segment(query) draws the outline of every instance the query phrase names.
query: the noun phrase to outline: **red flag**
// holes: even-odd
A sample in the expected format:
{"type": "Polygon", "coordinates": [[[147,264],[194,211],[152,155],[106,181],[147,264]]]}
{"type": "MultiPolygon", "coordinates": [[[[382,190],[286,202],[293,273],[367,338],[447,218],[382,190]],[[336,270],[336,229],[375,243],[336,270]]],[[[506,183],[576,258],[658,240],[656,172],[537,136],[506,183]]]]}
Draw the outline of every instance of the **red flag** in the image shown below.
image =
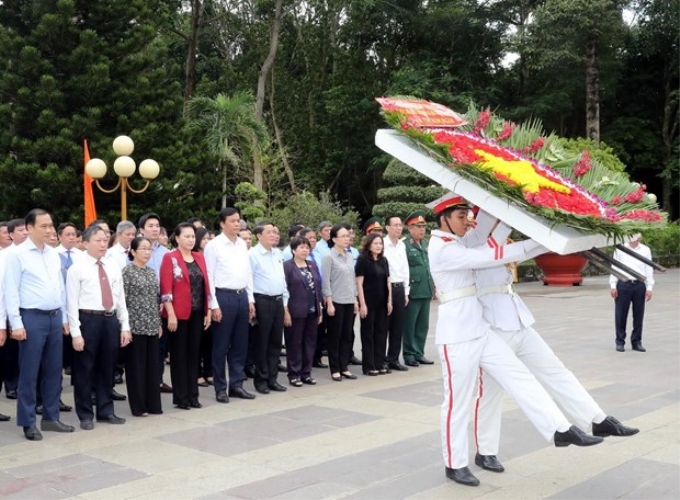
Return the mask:
{"type": "MultiPolygon", "coordinates": [[[[93,221],[97,219],[95,203],[92,186],[93,180],[84,169],[84,223],[86,228],[93,221]]],[[[85,167],[90,160],[90,155],[88,147],[87,140],[84,140],[84,165],[85,167]]]]}

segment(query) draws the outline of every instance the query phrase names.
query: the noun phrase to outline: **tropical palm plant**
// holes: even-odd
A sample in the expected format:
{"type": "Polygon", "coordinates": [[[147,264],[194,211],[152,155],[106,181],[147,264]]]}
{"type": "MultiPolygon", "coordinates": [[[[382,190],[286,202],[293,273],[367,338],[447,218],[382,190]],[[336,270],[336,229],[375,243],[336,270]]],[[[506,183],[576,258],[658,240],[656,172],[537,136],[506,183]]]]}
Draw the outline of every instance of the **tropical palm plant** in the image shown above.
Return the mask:
{"type": "Polygon", "coordinates": [[[200,135],[217,162],[217,168],[222,171],[222,207],[226,207],[227,197],[227,186],[229,167],[233,168],[238,172],[241,167],[252,165],[254,156],[260,154],[261,148],[270,143],[269,133],[263,121],[255,117],[255,100],[253,94],[246,92],[239,92],[230,96],[222,93],[213,98],[202,96],[193,97],[189,103],[189,108],[187,128],[191,131],[200,135]]]}

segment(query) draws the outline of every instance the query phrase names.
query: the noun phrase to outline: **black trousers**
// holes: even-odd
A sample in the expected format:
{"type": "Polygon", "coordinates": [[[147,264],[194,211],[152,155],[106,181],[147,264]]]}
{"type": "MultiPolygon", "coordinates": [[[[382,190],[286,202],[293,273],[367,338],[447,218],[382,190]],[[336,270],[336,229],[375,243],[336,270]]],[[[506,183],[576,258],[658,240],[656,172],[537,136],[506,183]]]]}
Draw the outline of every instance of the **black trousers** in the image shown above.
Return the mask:
{"type": "Polygon", "coordinates": [[[133,342],[123,349],[126,375],[126,383],[129,406],[133,415],[140,416],[144,413],[161,414],[162,410],[157,368],[159,335],[133,335],[133,342]]]}
{"type": "Polygon", "coordinates": [[[364,373],[368,371],[383,369],[387,339],[387,324],[388,318],[386,305],[373,309],[368,309],[366,317],[361,320],[362,361],[364,373]]]}
{"type": "Polygon", "coordinates": [[[328,316],[328,347],[329,367],[331,374],[335,373],[348,371],[348,365],[352,354],[353,338],[354,334],[353,330],[354,320],[354,304],[340,304],[333,302],[335,313],[333,316],[328,316]]]}
{"type": "Polygon", "coordinates": [[[19,342],[11,338],[11,329],[7,328],[7,339],[5,345],[0,348],[0,365],[2,369],[0,374],[5,391],[12,390],[16,391],[18,387],[19,373],[19,342]]]}
{"type": "Polygon", "coordinates": [[[402,345],[404,324],[406,316],[405,313],[406,309],[405,302],[405,287],[400,282],[399,286],[392,285],[392,301],[393,307],[391,315],[387,317],[388,341],[387,355],[386,358],[387,363],[398,363],[400,356],[402,345]]]}
{"type": "Polygon", "coordinates": [[[197,382],[198,376],[198,366],[201,334],[203,330],[204,310],[192,311],[190,317],[186,320],[177,320],[177,330],[169,333],[169,348],[171,363],[171,381],[173,389],[173,404],[180,405],[187,405],[191,402],[197,402],[199,394],[197,382]]]}
{"type": "Polygon", "coordinates": [[[281,352],[283,332],[283,321],[284,311],[282,298],[255,294],[256,315],[258,324],[254,331],[253,358],[255,369],[255,377],[254,382],[256,386],[266,386],[277,382],[279,360],[281,352]]]}
{"type": "Polygon", "coordinates": [[[92,391],[96,392],[96,418],[106,418],[114,414],[114,407],[111,395],[111,384],[114,371],[114,367],[120,347],[120,324],[115,316],[103,316],[80,313],[80,319],[82,336],[85,344],[83,351],[74,352],[72,372],[74,372],[74,395],[76,412],[80,420],[92,420],[94,416],[92,401],[92,391]]]}
{"type": "Polygon", "coordinates": [[[322,322],[317,325],[317,335],[315,351],[314,358],[315,361],[321,361],[323,351],[328,349],[328,337],[327,333],[328,317],[326,308],[324,303],[322,314],[322,322]]]}
{"type": "Polygon", "coordinates": [[[633,313],[633,327],[631,335],[631,343],[633,346],[641,344],[643,317],[644,319],[646,287],[644,283],[639,281],[634,281],[624,282],[618,281],[617,286],[618,297],[615,300],[615,317],[616,343],[619,345],[625,345],[627,317],[632,303],[633,313]]]}
{"type": "Polygon", "coordinates": [[[297,378],[305,378],[311,376],[311,371],[317,340],[318,313],[309,314],[306,318],[292,318],[292,326],[284,329],[286,348],[286,362],[289,380],[297,378]]]}

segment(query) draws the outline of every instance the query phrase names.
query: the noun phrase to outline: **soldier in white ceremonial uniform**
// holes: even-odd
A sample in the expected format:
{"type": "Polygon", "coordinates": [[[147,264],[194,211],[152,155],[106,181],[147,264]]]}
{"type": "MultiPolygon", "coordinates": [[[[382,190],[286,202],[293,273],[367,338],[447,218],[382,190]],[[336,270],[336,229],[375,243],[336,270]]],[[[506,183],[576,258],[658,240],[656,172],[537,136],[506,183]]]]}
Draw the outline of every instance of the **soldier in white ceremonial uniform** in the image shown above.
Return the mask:
{"type": "MultiPolygon", "coordinates": [[[[586,428],[592,424],[594,436],[629,436],[637,433],[638,429],[627,427],[613,417],[606,415],[570,370],[563,364],[544,340],[532,327],[535,321],[534,317],[523,301],[512,289],[513,274],[505,265],[475,270],[477,294],[483,308],[484,319],[490,324],[493,330],[512,350],[538,380],[571,420],[581,427],[586,428]]],[[[497,458],[500,440],[503,391],[497,382],[486,374],[484,370],[480,370],[474,417],[474,428],[477,451],[474,463],[487,470],[501,473],[504,469],[497,458]]],[[[479,237],[480,243],[493,249],[498,249],[511,233],[510,227],[500,222],[485,242],[479,237]]],[[[483,222],[488,218],[495,224],[496,220],[481,210],[478,219],[484,227],[489,226],[483,222]]],[[[468,245],[476,243],[466,238],[468,245]]]]}
{"type": "Polygon", "coordinates": [[[476,486],[480,483],[468,469],[468,439],[467,426],[479,368],[483,369],[496,379],[513,398],[546,440],[554,442],[556,446],[578,445],[585,446],[599,443],[603,438],[589,436],[568,421],[536,379],[514,355],[510,349],[492,330],[483,317],[482,307],[476,295],[474,270],[527,259],[546,250],[532,240],[493,248],[466,248],[463,240],[468,228],[467,213],[470,206],[459,196],[449,196],[437,201],[433,208],[440,229],[433,231],[429,249],[430,267],[440,302],[435,340],[439,350],[444,382],[444,399],[441,414],[443,455],[447,477],[461,484],[476,486]]]}

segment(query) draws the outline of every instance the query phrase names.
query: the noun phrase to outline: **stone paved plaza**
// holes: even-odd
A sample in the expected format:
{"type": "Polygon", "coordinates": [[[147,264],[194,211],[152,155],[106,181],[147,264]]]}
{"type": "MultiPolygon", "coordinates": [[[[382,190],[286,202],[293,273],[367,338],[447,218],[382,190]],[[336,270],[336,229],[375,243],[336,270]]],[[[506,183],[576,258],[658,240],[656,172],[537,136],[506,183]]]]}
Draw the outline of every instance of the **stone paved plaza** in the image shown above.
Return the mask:
{"type": "MultiPolygon", "coordinates": [[[[0,498],[159,499],[402,499],[494,498],[505,499],[680,499],[680,271],[672,270],[657,277],[654,299],[647,306],[643,343],[648,353],[614,351],[613,305],[606,277],[587,278],[581,287],[554,288],[531,282],[517,287],[538,319],[536,327],[607,413],[642,431],[630,438],[607,438],[603,444],[589,448],[570,447],[558,449],[544,441],[511,400],[506,399],[500,457],[507,470],[500,475],[481,470],[471,462],[471,470],[483,483],[477,488],[463,487],[445,479],[440,448],[439,417],[441,398],[441,366],[414,367],[408,372],[333,383],[327,370],[315,370],[318,386],[290,387],[286,393],[258,396],[255,401],[232,400],[227,406],[215,402],[212,388],[201,389],[203,409],[187,411],[173,409],[169,395],[163,395],[165,415],[142,418],[131,417],[127,403],[116,403],[116,413],[129,419],[124,426],[97,425],[94,431],[69,434],[44,433],[43,442],[27,442],[16,425],[15,403],[0,397],[0,412],[12,415],[12,422],[0,424],[0,498]]],[[[437,360],[432,326],[427,355],[437,360]]],[[[74,413],[61,416],[67,423],[78,424],[74,413]]],[[[65,388],[64,401],[73,405],[72,390],[65,388]]],[[[431,324],[437,319],[435,305],[431,324]]]]}

